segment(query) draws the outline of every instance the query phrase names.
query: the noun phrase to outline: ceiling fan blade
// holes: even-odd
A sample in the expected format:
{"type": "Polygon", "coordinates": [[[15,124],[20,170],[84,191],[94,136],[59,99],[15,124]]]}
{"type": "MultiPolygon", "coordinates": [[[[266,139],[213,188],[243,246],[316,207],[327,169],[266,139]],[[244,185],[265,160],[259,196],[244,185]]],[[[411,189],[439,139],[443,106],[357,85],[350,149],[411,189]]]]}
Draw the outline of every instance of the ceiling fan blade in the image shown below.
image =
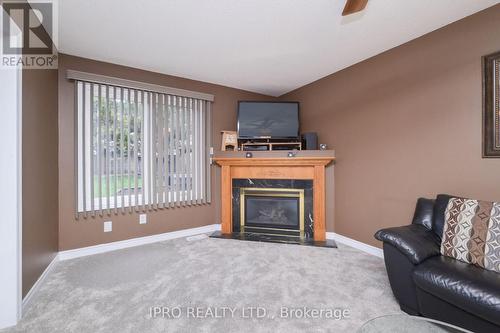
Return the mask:
{"type": "Polygon", "coordinates": [[[363,10],[366,7],[368,0],[347,0],[347,2],[345,6],[343,11],[342,16],[346,16],[363,10]]]}

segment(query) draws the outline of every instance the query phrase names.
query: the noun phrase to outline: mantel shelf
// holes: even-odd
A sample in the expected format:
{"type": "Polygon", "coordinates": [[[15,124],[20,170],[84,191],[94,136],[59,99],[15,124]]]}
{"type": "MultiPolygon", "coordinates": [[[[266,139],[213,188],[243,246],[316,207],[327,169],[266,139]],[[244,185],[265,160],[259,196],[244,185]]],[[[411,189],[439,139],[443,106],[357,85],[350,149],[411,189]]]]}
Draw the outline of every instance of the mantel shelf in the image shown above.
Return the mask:
{"type": "Polygon", "coordinates": [[[213,159],[218,165],[223,166],[295,166],[325,166],[336,159],[333,157],[261,157],[251,158],[229,157],[217,157],[213,159]]]}

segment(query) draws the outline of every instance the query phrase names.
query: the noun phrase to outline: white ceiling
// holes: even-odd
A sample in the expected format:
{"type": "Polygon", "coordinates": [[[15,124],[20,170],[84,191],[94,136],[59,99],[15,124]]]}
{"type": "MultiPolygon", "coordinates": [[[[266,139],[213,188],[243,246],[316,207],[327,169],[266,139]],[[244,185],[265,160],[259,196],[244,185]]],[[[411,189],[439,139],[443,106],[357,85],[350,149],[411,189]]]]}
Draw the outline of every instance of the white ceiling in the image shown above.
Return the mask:
{"type": "Polygon", "coordinates": [[[343,18],[341,12],[346,0],[61,0],[59,7],[59,48],[60,52],[228,86],[278,96],[427,33],[500,2],[500,0],[370,0],[364,12],[343,18]]]}

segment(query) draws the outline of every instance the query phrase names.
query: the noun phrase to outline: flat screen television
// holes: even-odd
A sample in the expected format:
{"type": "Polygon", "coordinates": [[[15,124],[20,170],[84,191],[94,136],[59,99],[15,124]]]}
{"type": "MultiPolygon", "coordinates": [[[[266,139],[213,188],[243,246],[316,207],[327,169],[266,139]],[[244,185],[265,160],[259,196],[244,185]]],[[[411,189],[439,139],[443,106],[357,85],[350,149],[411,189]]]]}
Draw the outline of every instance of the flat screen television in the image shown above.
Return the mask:
{"type": "Polygon", "coordinates": [[[270,102],[248,101],[240,101],[238,105],[238,124],[237,122],[238,137],[242,139],[297,139],[299,136],[299,102],[270,102]]]}

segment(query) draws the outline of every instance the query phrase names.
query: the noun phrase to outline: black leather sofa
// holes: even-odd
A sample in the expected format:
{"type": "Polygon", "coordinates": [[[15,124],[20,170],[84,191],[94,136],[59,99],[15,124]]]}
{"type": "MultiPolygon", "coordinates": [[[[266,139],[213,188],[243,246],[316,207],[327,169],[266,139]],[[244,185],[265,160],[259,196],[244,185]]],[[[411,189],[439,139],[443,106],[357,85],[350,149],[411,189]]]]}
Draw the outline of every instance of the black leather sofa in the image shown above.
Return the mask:
{"type": "Polygon", "coordinates": [[[383,248],[386,268],[392,290],[402,310],[411,315],[418,315],[442,321],[476,332],[500,332],[500,274],[444,256],[440,255],[440,247],[444,224],[444,216],[446,207],[451,196],[447,195],[438,195],[436,199],[418,199],[412,225],[384,229],[377,232],[374,237],[383,242],[383,248]]]}

